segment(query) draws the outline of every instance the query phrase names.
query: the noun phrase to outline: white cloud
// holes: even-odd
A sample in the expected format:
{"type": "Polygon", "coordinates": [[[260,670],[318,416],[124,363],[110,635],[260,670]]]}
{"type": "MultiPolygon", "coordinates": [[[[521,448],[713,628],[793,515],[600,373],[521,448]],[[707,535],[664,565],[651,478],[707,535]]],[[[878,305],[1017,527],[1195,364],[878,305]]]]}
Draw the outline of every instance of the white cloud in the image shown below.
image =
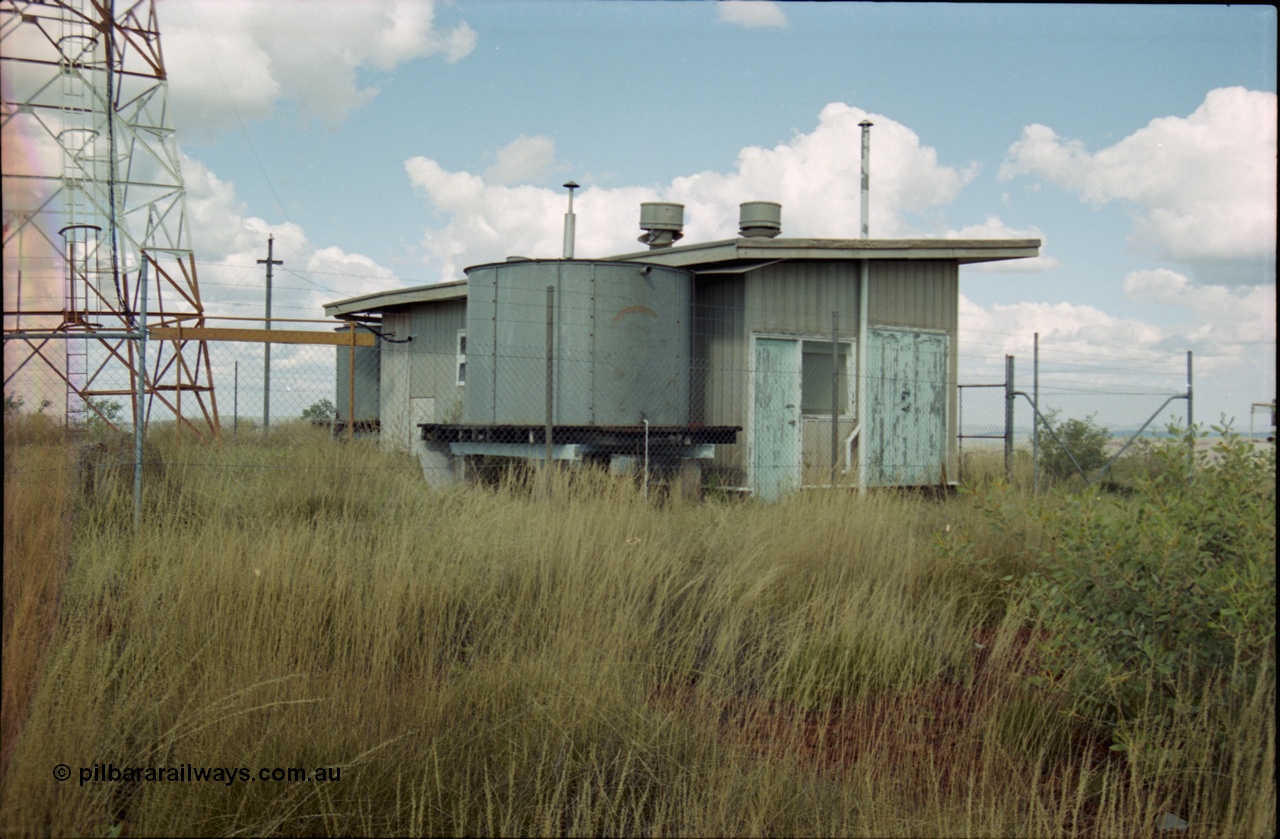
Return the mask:
{"type": "Polygon", "coordinates": [[[375,87],[361,87],[357,75],[363,70],[389,71],[407,61],[440,53],[451,63],[465,57],[475,47],[476,35],[465,23],[442,31],[433,25],[434,4],[407,0],[366,0],[357,4],[330,0],[274,0],[270,4],[245,0],[193,0],[189,2],[164,2],[159,10],[175,120],[186,131],[214,132],[235,124],[235,120],[264,118],[283,99],[297,100],[305,113],[333,125],[378,93],[375,87]]]}
{"type": "Polygon", "coordinates": [[[1272,285],[1258,285],[1244,288],[1194,284],[1184,275],[1165,269],[1131,272],[1124,280],[1124,293],[1134,302],[1160,305],[1184,310],[1189,317],[1184,331],[1187,338],[1218,354],[1243,354],[1243,347],[1274,343],[1276,336],[1276,287],[1272,285]]]}
{"type": "MultiPolygon", "coordinates": [[[[738,204],[751,200],[773,200],[783,204],[783,236],[857,238],[860,228],[860,120],[872,118],[871,236],[887,238],[922,235],[914,223],[927,210],[952,202],[976,174],[975,166],[960,170],[939,164],[935,149],[921,144],[919,136],[898,122],[836,102],[823,108],[816,128],[774,148],[750,147],[741,150],[732,172],[705,171],[677,178],[657,188],[585,188],[575,200],[577,219],[577,256],[595,257],[637,250],[639,204],[644,201],[672,201],[685,205],[685,242],[731,238],[738,234],[738,204]]],[[[552,167],[553,146],[523,137],[507,147],[484,176],[446,170],[429,157],[415,157],[404,164],[411,183],[422,190],[433,208],[451,217],[443,227],[426,230],[422,246],[443,280],[456,279],[465,266],[502,259],[511,254],[539,257],[560,256],[566,199],[563,191],[493,182],[525,166],[552,167]]]]}
{"type": "Polygon", "coordinates": [[[1026,127],[1020,140],[1012,145],[999,173],[1002,181],[1026,174],[1053,182],[1097,206],[1121,200],[1134,208],[1134,228],[1128,240],[1132,246],[1158,256],[1200,266],[1209,275],[1252,282],[1274,278],[1276,240],[1277,138],[1277,94],[1234,87],[1213,90],[1189,117],[1161,117],[1113,146],[1091,155],[1080,141],[1061,139],[1051,128],[1039,124],[1026,127]],[[1254,264],[1253,268],[1233,271],[1227,263],[1254,264]]]}
{"type": "MultiPolygon", "coordinates": [[[[1131,425],[1144,420],[1160,405],[1158,399],[1185,389],[1186,351],[1192,351],[1197,403],[1225,407],[1246,417],[1247,403],[1271,396],[1275,386],[1276,289],[1274,285],[1234,288],[1195,285],[1184,275],[1165,269],[1131,272],[1122,283],[1128,299],[1139,305],[1138,316],[1118,317],[1094,306],[1030,301],[983,307],[962,296],[960,302],[961,380],[966,383],[1003,381],[1005,355],[1015,355],[1018,387],[1030,392],[1034,334],[1040,333],[1041,387],[1049,407],[1064,407],[1069,415],[1082,416],[1097,411],[1103,424],[1131,425]]],[[[1186,407],[1176,402],[1167,412],[1181,417],[1186,407]]],[[[1203,419],[1217,421],[1200,409],[1195,412],[1203,419]]]]}
{"type": "Polygon", "coordinates": [[[1126,347],[1134,358],[1144,358],[1147,350],[1154,348],[1164,336],[1159,327],[1131,318],[1119,318],[1093,306],[1062,302],[1054,303],[1027,301],[1010,304],[994,304],[989,308],[983,308],[961,295],[959,316],[962,341],[967,336],[984,336],[974,343],[989,348],[985,354],[993,358],[1002,358],[1006,354],[1030,358],[1034,333],[1039,333],[1043,342],[1052,342],[1069,350],[1090,350],[1096,353],[1098,345],[1126,347]]]}
{"type": "Polygon", "coordinates": [[[553,139],[544,135],[538,135],[531,137],[521,135],[495,154],[496,162],[483,172],[483,179],[488,183],[504,185],[538,180],[558,169],[555,162],[555,147],[553,139]]]}
{"type": "Polygon", "coordinates": [[[782,27],[787,25],[786,16],[778,4],[769,0],[720,0],[717,4],[718,17],[721,22],[744,26],[749,28],[782,27]]]}
{"type": "Polygon", "coordinates": [[[184,156],[182,162],[187,191],[188,213],[190,217],[203,301],[209,315],[261,316],[265,300],[265,267],[256,261],[267,257],[267,237],[274,237],[275,258],[285,263],[274,268],[273,295],[273,315],[278,317],[323,318],[323,304],[333,300],[386,289],[399,284],[394,272],[359,254],[349,254],[336,247],[315,247],[301,227],[293,223],[273,224],[247,214],[245,203],[238,198],[233,183],[223,180],[197,160],[184,156]]]}
{"type": "MultiPolygon", "coordinates": [[[[1028,395],[1034,391],[1034,336],[1039,333],[1040,357],[1039,393],[1041,411],[1059,411],[1068,418],[1095,415],[1100,425],[1111,428],[1135,427],[1146,420],[1167,397],[1180,391],[1185,381],[1185,355],[1168,344],[1165,331],[1139,318],[1117,316],[1090,305],[1028,301],[982,307],[961,295],[959,317],[960,380],[962,384],[993,384],[1005,381],[1005,356],[1015,358],[1015,387],[1028,395]]],[[[1002,390],[984,390],[964,392],[963,422],[967,429],[990,426],[993,430],[1004,424],[1002,390]]],[[[1015,401],[1015,423],[1020,429],[1030,426],[1032,414],[1026,400],[1015,401]]],[[[1174,403],[1158,418],[1160,427],[1173,417],[1186,415],[1183,403],[1174,403]]]]}
{"type": "MultiPolygon", "coordinates": [[[[198,161],[184,156],[182,161],[202,298],[212,326],[259,327],[259,322],[218,318],[262,318],[265,304],[265,266],[256,261],[267,257],[267,237],[274,236],[274,257],[284,263],[274,267],[272,313],[274,318],[323,319],[323,303],[402,285],[393,272],[361,254],[348,253],[337,247],[318,247],[296,223],[273,224],[248,214],[244,203],[237,195],[234,183],[222,179],[198,161]]],[[[341,402],[335,395],[335,353],[332,347],[278,344],[271,348],[271,412],[274,421],[296,418],[309,406],[322,399],[341,402]]],[[[233,425],[233,412],[242,419],[261,417],[263,345],[254,343],[210,341],[208,349],[224,432],[233,425]]],[[[329,331],[331,324],[281,323],[275,328],[329,331]]]]}
{"type": "Polygon", "coordinates": [[[967,267],[966,270],[984,273],[1041,273],[1058,269],[1062,263],[1055,257],[1042,255],[1046,248],[1046,237],[1038,228],[1018,229],[1010,227],[996,216],[992,215],[987,217],[982,224],[970,225],[955,231],[948,231],[943,238],[956,239],[1037,239],[1041,241],[1042,256],[1026,259],[1021,259],[977,264],[967,267]]]}

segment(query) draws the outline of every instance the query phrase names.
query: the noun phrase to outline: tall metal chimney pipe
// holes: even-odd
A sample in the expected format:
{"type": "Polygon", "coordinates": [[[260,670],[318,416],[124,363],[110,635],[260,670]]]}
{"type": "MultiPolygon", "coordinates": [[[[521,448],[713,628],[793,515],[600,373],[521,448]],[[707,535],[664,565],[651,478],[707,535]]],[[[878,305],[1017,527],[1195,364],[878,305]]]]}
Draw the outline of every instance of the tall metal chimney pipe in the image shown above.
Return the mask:
{"type": "Polygon", "coordinates": [[[869,163],[870,147],[870,129],[873,124],[870,120],[865,119],[859,123],[862,130],[861,139],[861,238],[869,238],[869,181],[870,167],[869,163]]]}
{"type": "Polygon", "coordinates": [[[562,185],[569,190],[568,210],[565,216],[563,251],[563,259],[570,259],[574,258],[575,230],[575,215],[573,211],[573,190],[580,187],[575,182],[570,181],[562,185]]]}

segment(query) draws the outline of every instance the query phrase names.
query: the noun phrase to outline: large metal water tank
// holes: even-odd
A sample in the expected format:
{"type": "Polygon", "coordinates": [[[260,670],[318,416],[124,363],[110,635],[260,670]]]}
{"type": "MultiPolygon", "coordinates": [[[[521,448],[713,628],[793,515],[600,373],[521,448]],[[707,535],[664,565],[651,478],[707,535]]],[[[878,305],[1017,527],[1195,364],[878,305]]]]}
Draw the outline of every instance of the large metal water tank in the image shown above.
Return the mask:
{"type": "Polygon", "coordinates": [[[541,425],[546,419],[547,288],[552,286],[554,424],[560,426],[640,426],[645,420],[656,426],[688,425],[689,417],[693,274],[683,269],[629,262],[573,260],[533,260],[482,265],[466,269],[468,288],[466,351],[467,378],[463,418],[465,424],[541,425]]]}

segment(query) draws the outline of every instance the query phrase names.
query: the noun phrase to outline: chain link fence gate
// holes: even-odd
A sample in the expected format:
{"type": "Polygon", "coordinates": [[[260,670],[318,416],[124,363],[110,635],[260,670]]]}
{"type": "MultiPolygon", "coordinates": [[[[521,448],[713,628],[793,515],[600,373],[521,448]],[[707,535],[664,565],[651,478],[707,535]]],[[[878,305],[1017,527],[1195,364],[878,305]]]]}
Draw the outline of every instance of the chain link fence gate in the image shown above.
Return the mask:
{"type": "Polygon", "coordinates": [[[1193,353],[1185,354],[1185,384],[1181,390],[1171,380],[1167,389],[1151,384],[1160,378],[1175,379],[1171,365],[1164,365],[1163,376],[1153,376],[1151,370],[1110,368],[1109,382],[1090,381],[1077,372],[1050,364],[1045,372],[1039,362],[1039,336],[1031,375],[1034,384],[1030,391],[1017,388],[1016,356],[1006,356],[1003,381],[959,385],[961,476],[965,481],[997,476],[1035,488],[1078,475],[1088,484],[1105,479],[1120,458],[1145,440],[1161,436],[1166,426],[1189,428],[1194,425],[1193,353]],[[1179,411],[1176,402],[1186,402],[1179,411]]]}

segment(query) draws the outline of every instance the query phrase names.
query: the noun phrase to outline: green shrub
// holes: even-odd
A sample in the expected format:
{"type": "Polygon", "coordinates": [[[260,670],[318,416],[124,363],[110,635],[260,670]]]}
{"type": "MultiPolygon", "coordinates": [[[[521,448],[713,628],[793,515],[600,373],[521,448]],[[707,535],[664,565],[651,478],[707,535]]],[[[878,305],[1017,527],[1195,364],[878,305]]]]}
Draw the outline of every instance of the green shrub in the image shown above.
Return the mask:
{"type": "Polygon", "coordinates": [[[1067,687],[1088,700],[1103,719],[1115,722],[1171,710],[1188,695],[1212,697],[1220,684],[1251,680],[1274,667],[1275,607],[1275,450],[1260,452],[1225,428],[1213,450],[1191,456],[1197,433],[1189,431],[1156,447],[1161,467],[1153,477],[1138,478],[1133,496],[1119,498],[1091,490],[1070,496],[1048,518],[1057,536],[1043,556],[1041,568],[1025,580],[1031,606],[1047,631],[1048,679],[1064,679],[1067,687]]]}
{"type": "Polygon", "coordinates": [[[337,411],[333,403],[327,399],[323,399],[314,403],[305,409],[302,413],[302,418],[314,424],[326,424],[332,421],[336,417],[337,411]]]}
{"type": "Polygon", "coordinates": [[[1075,418],[1058,421],[1058,412],[1052,411],[1044,414],[1041,420],[1042,433],[1040,437],[1040,463],[1046,474],[1053,478],[1064,479],[1082,473],[1085,478],[1090,478],[1108,462],[1106,446],[1110,438],[1109,430],[1096,424],[1093,414],[1083,420],[1075,418]]]}

